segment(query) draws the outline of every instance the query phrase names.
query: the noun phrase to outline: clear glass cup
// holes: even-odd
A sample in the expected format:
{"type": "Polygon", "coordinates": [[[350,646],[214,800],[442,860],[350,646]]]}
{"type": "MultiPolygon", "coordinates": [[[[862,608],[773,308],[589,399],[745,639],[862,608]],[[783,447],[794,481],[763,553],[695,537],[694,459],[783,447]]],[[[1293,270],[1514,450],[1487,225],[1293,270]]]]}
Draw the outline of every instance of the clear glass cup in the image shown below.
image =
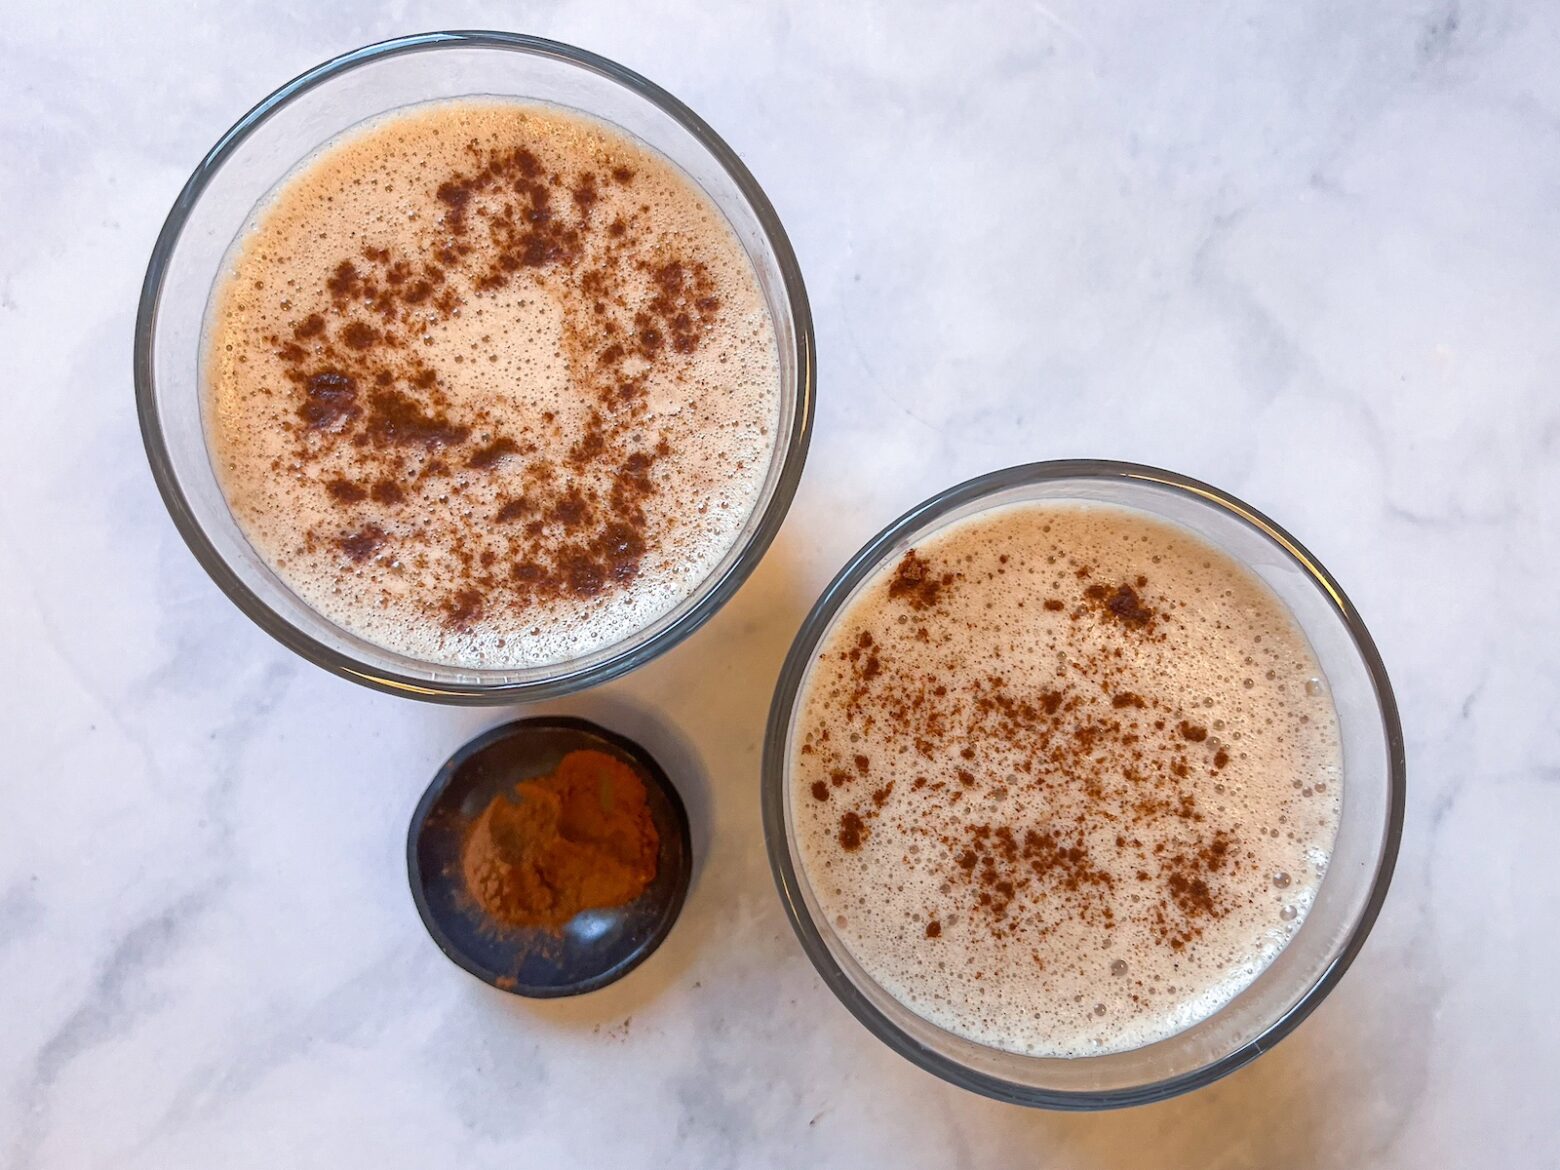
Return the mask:
{"type": "Polygon", "coordinates": [[[769,858],[788,916],[806,952],[832,991],[867,1028],[901,1055],[953,1083],[1004,1101],[1068,1110],[1095,1110],[1151,1102],[1206,1085],[1257,1057],[1298,1025],[1330,991],[1358,952],[1385,898],[1401,837],[1405,787],[1403,741],[1395,702],[1382,662],[1360,618],[1333,578],[1293,537],[1250,506],[1206,484],[1170,472],[1133,464],[1086,460],[1029,464],[992,473],[951,488],[909,511],[868,543],[828,586],[805,622],[784,665],[772,706],[763,760],[762,802],[769,858]],[[931,533],[974,513],[1023,501],[1092,501],[1137,509],[1187,528],[1243,563],[1273,589],[1308,636],[1336,704],[1343,751],[1340,822],[1334,849],[1315,901],[1295,936],[1252,984],[1211,1017],[1171,1037],[1132,1051],[1079,1058],[1045,1058],[1020,1055],[977,1044],[931,1024],[892,997],[854,960],[822,913],[804,872],[792,829],[791,739],[796,729],[798,696],[812,662],[839,614],[865,582],[931,533]]]}
{"type": "Polygon", "coordinates": [[[283,644],[341,676],[400,695],[456,703],[505,703],[551,697],[605,681],[643,663],[692,633],[732,596],[763,555],[784,518],[799,480],[811,430],[815,375],[813,327],[803,281],[788,239],[764,193],[732,150],[690,109],[645,78],[590,52],[538,38],[494,32],[452,32],[406,37],[356,50],[312,69],[261,101],[214,145],[181,192],[156,243],[142,291],[136,330],[134,366],[139,417],[152,472],[175,524],[201,564],[240,609],[283,644]],[[384,649],[334,625],[299,599],[251,548],[231,514],[212,466],[203,419],[199,368],[205,312],[227,251],[259,202],[307,155],[347,129],[394,109],[439,98],[512,96],[576,110],[620,128],[666,157],[699,186],[723,213],[749,255],[774,324],[780,359],[782,396],[775,454],[755,508],[732,548],[691,595],[645,628],[615,644],[563,663],[518,669],[473,669],[427,663],[384,649]]]}

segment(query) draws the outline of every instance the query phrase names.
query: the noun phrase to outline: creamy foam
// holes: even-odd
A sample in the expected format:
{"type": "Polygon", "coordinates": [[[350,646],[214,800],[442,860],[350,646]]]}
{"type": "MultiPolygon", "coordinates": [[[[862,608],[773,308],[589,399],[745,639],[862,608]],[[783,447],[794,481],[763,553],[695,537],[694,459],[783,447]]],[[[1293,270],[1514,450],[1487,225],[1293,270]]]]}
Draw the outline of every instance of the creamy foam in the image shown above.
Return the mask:
{"type": "Polygon", "coordinates": [[[577,658],[637,632],[690,596],[733,546],[762,496],[779,426],[780,378],[775,332],[748,256],[716,206],[665,159],[613,128],[557,109],[489,99],[414,106],[350,132],[301,164],[271,195],[235,246],[209,311],[204,372],[208,434],[221,484],[245,536],[290,588],[319,613],[367,640],[421,660],[468,667],[518,668],[577,658]]]}
{"type": "Polygon", "coordinates": [[[1209,1016],[1255,979],[1299,928],[1319,886],[1339,823],[1341,755],[1336,715],[1307,640],[1279,599],[1247,569],[1193,534],[1132,509],[1070,502],[1005,506],[955,522],[880,570],[843,607],[809,670],[791,737],[791,811],[801,862],[821,913],[865,971],[899,1001],[936,1025],[985,1045],[1025,1054],[1073,1057],[1129,1050],[1169,1036],[1209,1016]]]}

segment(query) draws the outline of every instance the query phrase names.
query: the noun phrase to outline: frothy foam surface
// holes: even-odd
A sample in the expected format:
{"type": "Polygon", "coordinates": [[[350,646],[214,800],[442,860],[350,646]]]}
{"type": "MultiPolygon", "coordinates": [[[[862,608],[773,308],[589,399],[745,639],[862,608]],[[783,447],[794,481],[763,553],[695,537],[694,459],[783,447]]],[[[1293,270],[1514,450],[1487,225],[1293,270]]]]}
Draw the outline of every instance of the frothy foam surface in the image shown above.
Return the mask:
{"type": "Polygon", "coordinates": [[[1299,928],[1319,886],[1339,823],[1341,755],[1336,715],[1307,640],[1279,599],[1248,570],[1192,533],[1134,509],[1069,502],[1005,506],[958,521],[929,537],[863,585],[834,622],[806,679],[790,744],[792,821],[804,872],[823,915],[864,970],[900,1002],[936,1025],[985,1045],[1024,1054],[1074,1057],[1129,1050],[1170,1036],[1209,1016],[1255,979],[1299,928]]]}
{"type": "Polygon", "coordinates": [[[231,509],[252,545],[307,605],[362,638],[423,661],[469,667],[516,668],[571,660],[636,633],[691,595],[733,547],[762,496],[779,426],[780,372],[774,328],[747,254],[713,203],[665,159],[611,127],[552,108],[489,99],[414,106],[351,132],[316,153],[278,186],[234,248],[209,310],[204,370],[207,424],[214,461],[231,509]]]}

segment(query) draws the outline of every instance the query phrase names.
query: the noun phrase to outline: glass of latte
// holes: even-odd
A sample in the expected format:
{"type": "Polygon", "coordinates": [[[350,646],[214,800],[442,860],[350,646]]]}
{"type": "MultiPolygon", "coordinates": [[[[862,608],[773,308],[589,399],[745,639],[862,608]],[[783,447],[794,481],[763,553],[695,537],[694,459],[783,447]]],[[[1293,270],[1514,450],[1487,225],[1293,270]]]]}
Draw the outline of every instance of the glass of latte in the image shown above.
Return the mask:
{"type": "Polygon", "coordinates": [[[144,287],[136,340],[136,384],[145,442],[163,498],[194,553],[236,605],[285,644],[335,672],[386,690],[449,702],[505,702],[546,697],[602,681],[640,664],[692,632],[735,592],[773,539],[799,480],[812,414],[814,355],[808,302],[792,251],[767,199],[734,153],[690,110],[645,79],[592,54],[531,37],[456,33],[406,38],[351,53],[301,76],[258,105],[214,147],[181,194],[158,241],[144,287]]]}
{"type": "Polygon", "coordinates": [[[764,813],[772,866],[798,937],[830,987],[865,1025],[902,1054],[951,1081],[1001,1099],[1062,1108],[1100,1108],[1156,1100],[1212,1081],[1272,1046],[1324,998],[1359,949],[1386,892],[1402,827],[1403,740],[1389,684],[1369,635],[1338,585],[1301,545],[1257,511],[1207,485],[1152,468],[1095,461],[1018,466],[957,486],[906,514],[865,547],[826,590],[795,642],[775,695],[764,759],[764,813]]]}

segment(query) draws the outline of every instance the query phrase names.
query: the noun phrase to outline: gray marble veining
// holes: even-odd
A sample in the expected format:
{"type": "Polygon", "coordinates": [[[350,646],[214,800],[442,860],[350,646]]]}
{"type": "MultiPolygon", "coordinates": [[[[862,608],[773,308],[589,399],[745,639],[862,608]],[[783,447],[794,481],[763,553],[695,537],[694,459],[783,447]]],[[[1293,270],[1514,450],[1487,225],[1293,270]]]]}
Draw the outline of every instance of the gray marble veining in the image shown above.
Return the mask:
{"type": "Polygon", "coordinates": [[[1560,896],[1560,658],[1560,6],[1516,0],[1397,0],[1233,6],[1221,3],[625,3],[58,4],[16,0],[0,25],[0,350],[7,452],[0,460],[0,730],[0,1165],[12,1170],[380,1165],[1405,1167],[1560,1164],[1560,1019],[1548,990],[1560,896]],[[819,323],[820,413],[808,472],[786,528],[756,576],[704,632],[628,679],[559,705],[643,738],[674,767],[692,810],[700,864],[684,917],[663,950],[622,984],[572,1003],[520,1003],[469,980],[426,941],[406,891],[401,851],[407,815],[439,760],[501,714],[427,708],[363,691],[289,657],[220,597],[174,534],[145,469],[131,403],[130,336],[140,278],[161,219],[195,161],[240,112],[287,77],[355,44],[432,27],[506,27],[574,41],[621,60],[674,90],[730,140],[768,190],[796,244],[819,323]],[[817,591],[861,541],[903,509],[951,482],[1010,462],[1095,455],[1157,463],[1221,484],[1290,526],[1342,580],[1378,638],[1402,703],[1412,782],[1402,860],[1387,908],[1356,966],[1318,1013],[1272,1053],[1212,1089],[1159,1106],[1094,1118],[1004,1108],[941,1085],[879,1046],[830,998],[790,936],[766,868],[757,808],[758,751],[769,692],[789,640],[817,591]]]}

